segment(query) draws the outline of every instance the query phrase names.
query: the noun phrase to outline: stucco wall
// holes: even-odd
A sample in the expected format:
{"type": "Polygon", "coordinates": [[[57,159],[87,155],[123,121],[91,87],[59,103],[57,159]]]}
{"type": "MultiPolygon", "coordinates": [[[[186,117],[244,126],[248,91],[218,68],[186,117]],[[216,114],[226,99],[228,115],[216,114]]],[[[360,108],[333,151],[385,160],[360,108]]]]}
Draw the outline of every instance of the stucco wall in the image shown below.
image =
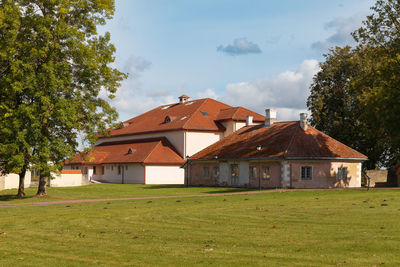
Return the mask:
{"type": "Polygon", "coordinates": [[[347,187],[361,187],[361,163],[347,162],[315,161],[302,161],[300,162],[291,162],[291,171],[292,187],[297,188],[324,188],[347,187]],[[312,180],[301,180],[301,166],[312,166],[312,180]],[[337,180],[336,175],[339,167],[348,167],[348,177],[347,181],[337,180]]]}
{"type": "Polygon", "coordinates": [[[124,136],[103,138],[99,139],[96,143],[96,145],[105,142],[107,142],[129,140],[143,139],[157,137],[166,137],[176,149],[178,152],[182,157],[186,157],[185,152],[185,142],[184,131],[171,131],[169,132],[165,132],[153,133],[136,135],[124,136]]]}
{"type": "Polygon", "coordinates": [[[223,134],[223,137],[225,137],[231,134],[235,131],[235,122],[231,121],[224,121],[220,123],[226,128],[224,129],[226,129],[223,134]]]}
{"type": "Polygon", "coordinates": [[[186,137],[187,150],[186,153],[190,156],[196,153],[210,145],[220,140],[221,133],[199,132],[187,132],[186,137]]]}
{"type": "MultiPolygon", "coordinates": [[[[11,189],[18,188],[19,184],[19,175],[14,173],[11,173],[4,176],[0,176],[0,190],[7,189],[11,189]]],[[[25,175],[24,188],[30,187],[31,181],[31,172],[29,171],[27,171],[25,175]]]]}
{"type": "Polygon", "coordinates": [[[272,161],[251,161],[253,162],[249,162],[249,165],[258,167],[257,168],[257,176],[254,178],[249,180],[250,187],[254,188],[258,188],[260,182],[262,188],[274,188],[281,187],[281,166],[280,162],[272,161]],[[270,167],[270,172],[271,178],[269,179],[263,179],[262,176],[262,169],[266,167],[270,167]],[[261,176],[261,180],[259,180],[260,175],[261,176]]]}
{"type": "Polygon", "coordinates": [[[103,182],[113,183],[136,184],[144,184],[144,166],[141,164],[105,164],[104,175],[101,175],[101,167],[98,167],[96,171],[97,175],[93,175],[92,179],[103,182]],[[122,173],[118,174],[118,166],[121,166],[121,172],[122,173]]]}
{"type": "Polygon", "coordinates": [[[81,173],[61,173],[57,175],[54,175],[52,179],[50,180],[49,185],[51,187],[62,187],[81,186],[87,184],[87,182],[84,182],[84,178],[81,173]]]}
{"type": "Polygon", "coordinates": [[[289,187],[298,188],[324,188],[347,187],[361,187],[361,163],[355,162],[338,161],[334,162],[328,161],[249,161],[244,160],[240,161],[229,161],[225,162],[211,161],[192,161],[189,167],[189,185],[209,185],[232,186],[231,171],[231,164],[239,164],[239,182],[238,186],[258,188],[261,181],[261,188],[289,187]],[[312,166],[312,180],[301,180],[301,166],[312,166]],[[337,180],[336,175],[339,167],[348,167],[347,181],[337,180]],[[271,179],[263,179],[259,180],[260,175],[262,178],[262,168],[269,166],[271,179]],[[257,167],[257,173],[256,178],[250,179],[249,170],[250,165],[257,167]],[[218,179],[212,178],[212,170],[214,166],[219,166],[220,174],[218,179]],[[209,167],[210,173],[210,177],[203,177],[203,167],[209,167]],[[284,176],[287,181],[283,183],[284,176]]]}
{"type": "Polygon", "coordinates": [[[147,166],[145,167],[146,171],[146,184],[184,184],[184,169],[180,168],[180,166],[147,166]]]}

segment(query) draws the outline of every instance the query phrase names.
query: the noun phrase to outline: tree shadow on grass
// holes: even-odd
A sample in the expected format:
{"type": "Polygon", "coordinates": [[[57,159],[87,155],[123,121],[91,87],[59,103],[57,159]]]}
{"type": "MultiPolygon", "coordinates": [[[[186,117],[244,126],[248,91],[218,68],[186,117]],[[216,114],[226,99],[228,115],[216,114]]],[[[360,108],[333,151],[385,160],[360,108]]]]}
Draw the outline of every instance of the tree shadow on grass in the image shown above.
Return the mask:
{"type": "MultiPolygon", "coordinates": [[[[252,191],[255,189],[241,188],[227,188],[217,187],[207,186],[207,188],[217,188],[221,190],[214,190],[203,192],[204,193],[210,194],[225,193],[242,192],[247,191],[252,191]]],[[[195,188],[197,187],[192,186],[188,187],[185,185],[150,185],[143,188],[144,189],[176,189],[191,188],[195,188]]],[[[199,187],[196,188],[204,188],[206,187],[199,186],[199,187]]]]}
{"type": "Polygon", "coordinates": [[[167,189],[172,188],[170,189],[178,188],[176,189],[186,188],[186,186],[184,185],[149,185],[142,188],[145,189],[167,189]]]}
{"type": "Polygon", "coordinates": [[[30,199],[34,197],[34,196],[17,197],[15,194],[8,194],[4,195],[0,195],[0,202],[1,202],[23,199],[30,199]]]}

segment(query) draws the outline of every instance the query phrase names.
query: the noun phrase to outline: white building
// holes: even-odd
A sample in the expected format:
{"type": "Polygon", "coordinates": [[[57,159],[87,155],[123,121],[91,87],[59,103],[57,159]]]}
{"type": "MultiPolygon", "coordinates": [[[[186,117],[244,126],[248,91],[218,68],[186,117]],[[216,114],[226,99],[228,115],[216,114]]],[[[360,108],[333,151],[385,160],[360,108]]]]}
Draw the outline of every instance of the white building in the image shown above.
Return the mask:
{"type": "Polygon", "coordinates": [[[88,179],[116,183],[159,184],[184,184],[184,170],[180,167],[185,161],[187,156],[194,154],[245,126],[247,117],[254,118],[247,123],[263,124],[266,117],[241,107],[233,107],[209,98],[189,101],[189,96],[181,95],[178,103],[160,106],[145,113],[121,123],[120,127],[110,130],[108,136],[101,136],[93,148],[93,152],[87,155],[79,154],[73,159],[66,161],[64,169],[81,169],[88,179]]]}

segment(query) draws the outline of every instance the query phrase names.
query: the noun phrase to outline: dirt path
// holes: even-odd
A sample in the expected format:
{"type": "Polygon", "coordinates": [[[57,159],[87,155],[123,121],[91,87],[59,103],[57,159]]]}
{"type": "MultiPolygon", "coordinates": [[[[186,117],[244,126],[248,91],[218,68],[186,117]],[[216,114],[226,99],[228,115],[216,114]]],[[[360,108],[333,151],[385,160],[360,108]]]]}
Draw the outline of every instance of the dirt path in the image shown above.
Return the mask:
{"type": "MultiPolygon", "coordinates": [[[[330,190],[328,191],[337,190],[349,190],[347,189],[282,189],[280,190],[272,190],[250,191],[237,192],[225,193],[203,194],[182,195],[162,196],[133,197],[115,198],[86,199],[68,200],[57,201],[39,202],[20,203],[16,203],[0,205],[0,208],[10,207],[31,206],[45,206],[49,205],[72,204],[78,203],[99,202],[113,201],[128,200],[134,200],[157,199],[182,198],[197,197],[227,196],[236,195],[244,195],[257,194],[274,193],[294,191],[315,191],[330,190]]],[[[400,190],[400,186],[396,188],[375,188],[370,190],[400,190]]],[[[361,190],[365,191],[365,188],[358,189],[351,189],[354,190],[361,190]]]]}
{"type": "Polygon", "coordinates": [[[241,195],[254,194],[271,193],[278,192],[295,191],[293,190],[263,190],[261,191],[249,191],[237,192],[225,193],[203,194],[182,195],[160,196],[133,197],[115,198],[110,198],[88,199],[66,200],[56,201],[38,202],[18,203],[6,204],[0,205],[0,208],[8,207],[31,206],[45,206],[49,205],[70,204],[78,203],[99,202],[111,201],[130,200],[134,200],[157,199],[181,198],[198,197],[205,197],[220,196],[241,195]]]}

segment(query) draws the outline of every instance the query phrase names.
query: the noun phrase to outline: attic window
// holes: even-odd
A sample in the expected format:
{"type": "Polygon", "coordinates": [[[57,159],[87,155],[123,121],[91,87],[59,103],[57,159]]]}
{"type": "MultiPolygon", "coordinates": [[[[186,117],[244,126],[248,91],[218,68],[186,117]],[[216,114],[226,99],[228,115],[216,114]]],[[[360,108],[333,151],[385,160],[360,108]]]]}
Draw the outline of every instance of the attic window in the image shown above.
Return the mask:
{"type": "Polygon", "coordinates": [[[164,110],[167,109],[171,106],[165,106],[160,109],[164,110]]]}
{"type": "Polygon", "coordinates": [[[185,116],[180,119],[182,120],[184,120],[189,117],[187,116],[185,116]]]}
{"type": "Polygon", "coordinates": [[[205,111],[201,111],[201,113],[205,116],[209,116],[209,114],[205,111]]]}
{"type": "Polygon", "coordinates": [[[191,101],[193,102],[189,102],[184,105],[187,106],[193,104],[195,102],[191,101]]]}
{"type": "Polygon", "coordinates": [[[129,148],[128,153],[128,154],[132,154],[133,152],[132,148],[129,148]]]}
{"type": "Polygon", "coordinates": [[[169,116],[166,116],[164,120],[164,123],[169,123],[171,120],[169,116]]]}

